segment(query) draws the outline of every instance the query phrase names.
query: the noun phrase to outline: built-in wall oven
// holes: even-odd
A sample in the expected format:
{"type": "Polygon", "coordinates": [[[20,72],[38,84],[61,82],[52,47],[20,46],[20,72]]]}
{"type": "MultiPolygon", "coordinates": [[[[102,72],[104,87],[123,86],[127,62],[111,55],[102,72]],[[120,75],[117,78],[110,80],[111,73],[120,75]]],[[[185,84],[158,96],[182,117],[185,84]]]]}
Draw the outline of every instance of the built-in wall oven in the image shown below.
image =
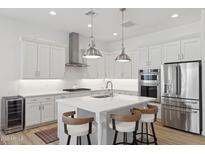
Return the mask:
{"type": "Polygon", "coordinates": [[[156,101],[154,102],[160,103],[161,94],[160,87],[161,87],[160,84],[160,69],[147,69],[143,70],[139,70],[138,77],[138,82],[139,80],[138,87],[138,91],[141,96],[152,97],[156,98],[156,101]]]}

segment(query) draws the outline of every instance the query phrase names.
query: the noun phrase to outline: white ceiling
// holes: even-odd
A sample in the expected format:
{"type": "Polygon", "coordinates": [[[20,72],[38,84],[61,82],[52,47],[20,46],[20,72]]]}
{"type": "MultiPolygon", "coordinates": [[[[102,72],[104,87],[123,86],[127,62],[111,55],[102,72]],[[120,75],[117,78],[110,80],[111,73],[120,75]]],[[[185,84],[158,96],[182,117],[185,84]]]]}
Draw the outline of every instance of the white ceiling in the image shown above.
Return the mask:
{"type": "MultiPolygon", "coordinates": [[[[0,16],[9,17],[23,22],[27,22],[36,25],[53,28],[53,29],[65,32],[77,32],[85,36],[89,36],[89,29],[87,26],[90,22],[90,17],[83,15],[90,10],[86,8],[80,8],[50,9],[47,8],[43,9],[0,9],[0,16]],[[57,16],[51,16],[48,12],[52,10],[57,12],[57,16]]],[[[195,9],[174,9],[170,8],[166,9],[144,8],[128,8],[125,13],[125,21],[129,20],[136,23],[136,25],[125,29],[125,36],[126,38],[134,36],[141,35],[181,25],[195,22],[200,20],[201,9],[193,8],[195,9]],[[171,16],[174,12],[175,13],[179,14],[179,18],[172,19],[171,16]]],[[[103,8],[93,9],[97,14],[94,19],[94,34],[97,40],[100,40],[108,42],[109,41],[119,40],[121,36],[121,29],[120,25],[121,21],[121,14],[118,8],[109,8],[111,9],[103,8]],[[113,32],[116,32],[120,35],[116,36],[112,36],[113,32]]]]}

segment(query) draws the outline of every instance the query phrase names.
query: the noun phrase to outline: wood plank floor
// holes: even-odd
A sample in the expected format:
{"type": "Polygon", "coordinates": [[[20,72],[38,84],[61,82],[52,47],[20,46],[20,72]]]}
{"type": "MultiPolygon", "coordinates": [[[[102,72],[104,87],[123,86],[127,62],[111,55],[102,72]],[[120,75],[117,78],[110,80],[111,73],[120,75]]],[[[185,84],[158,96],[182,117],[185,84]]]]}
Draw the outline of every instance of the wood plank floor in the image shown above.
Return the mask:
{"type": "MultiPolygon", "coordinates": [[[[195,144],[205,145],[205,137],[203,136],[192,134],[165,127],[161,126],[159,122],[158,121],[156,125],[155,123],[155,129],[158,141],[158,144],[163,145],[197,145],[195,144]]],[[[0,134],[6,144],[11,145],[44,145],[45,143],[38,137],[33,133],[40,131],[41,130],[52,128],[57,126],[55,125],[57,124],[51,124],[49,125],[40,127],[23,131],[21,132],[8,135],[0,134]]],[[[56,142],[50,143],[50,145],[58,145],[58,141],[54,141],[56,142]]]]}

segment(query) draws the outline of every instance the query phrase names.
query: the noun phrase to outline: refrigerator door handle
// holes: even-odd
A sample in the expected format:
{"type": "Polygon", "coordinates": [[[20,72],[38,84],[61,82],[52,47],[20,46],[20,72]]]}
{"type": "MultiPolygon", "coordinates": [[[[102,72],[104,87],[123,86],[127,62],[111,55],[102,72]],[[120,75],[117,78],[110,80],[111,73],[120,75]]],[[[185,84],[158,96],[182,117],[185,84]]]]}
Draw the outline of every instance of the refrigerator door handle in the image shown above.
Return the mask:
{"type": "Polygon", "coordinates": [[[178,78],[179,76],[178,81],[179,79],[178,84],[178,94],[181,95],[181,68],[179,64],[178,66],[178,78]]]}
{"type": "Polygon", "coordinates": [[[176,95],[178,95],[178,87],[179,81],[178,83],[179,79],[178,81],[179,76],[178,69],[178,64],[176,67],[176,95]]]}

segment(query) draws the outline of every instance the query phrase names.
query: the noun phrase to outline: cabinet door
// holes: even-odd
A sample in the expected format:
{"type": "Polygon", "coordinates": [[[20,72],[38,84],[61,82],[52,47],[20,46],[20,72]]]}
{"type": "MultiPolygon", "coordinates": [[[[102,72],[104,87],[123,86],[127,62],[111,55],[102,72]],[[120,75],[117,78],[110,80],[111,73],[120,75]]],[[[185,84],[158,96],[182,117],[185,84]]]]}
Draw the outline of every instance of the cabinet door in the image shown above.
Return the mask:
{"type": "Polygon", "coordinates": [[[65,68],[65,48],[55,47],[51,47],[50,56],[50,78],[53,79],[60,79],[64,78],[65,68]]]}
{"type": "Polygon", "coordinates": [[[182,58],[181,60],[185,61],[200,60],[201,58],[200,43],[200,39],[198,38],[194,38],[192,39],[182,40],[181,43],[181,50],[182,54],[181,58],[182,58]]]}
{"type": "Polygon", "coordinates": [[[47,79],[49,78],[50,64],[50,47],[45,45],[39,44],[38,47],[38,63],[37,61],[38,65],[38,78],[43,79],[47,79]]]}
{"type": "Polygon", "coordinates": [[[103,53],[103,57],[98,59],[97,60],[97,78],[100,79],[104,79],[105,77],[105,58],[103,53]]]}
{"type": "Polygon", "coordinates": [[[42,117],[41,118],[41,122],[47,122],[55,120],[54,119],[54,102],[53,101],[51,102],[42,102],[41,105],[41,113],[42,117]]]}
{"type": "Polygon", "coordinates": [[[139,51],[139,66],[140,70],[142,68],[147,68],[148,66],[148,60],[149,62],[148,55],[148,48],[140,48],[139,51]]]}
{"type": "Polygon", "coordinates": [[[36,78],[37,74],[37,45],[36,43],[28,42],[25,41],[23,42],[22,57],[23,55],[22,60],[23,58],[22,65],[22,70],[23,68],[22,77],[25,79],[32,79],[36,78]]]}
{"type": "Polygon", "coordinates": [[[164,45],[165,58],[165,62],[175,62],[180,61],[180,41],[175,41],[177,42],[172,42],[165,44],[164,45]]]}
{"type": "MultiPolygon", "coordinates": [[[[131,79],[132,77],[132,60],[133,60],[132,58],[130,62],[121,63],[122,69],[123,69],[122,72],[122,77],[120,78],[127,79],[131,79]]],[[[131,55],[129,54],[128,54],[129,56],[131,55]]]]}
{"type": "Polygon", "coordinates": [[[105,78],[110,78],[110,74],[111,68],[109,67],[110,65],[110,55],[109,54],[105,54],[104,57],[105,57],[104,60],[104,73],[105,71],[104,75],[105,73],[105,78]]]}
{"type": "Polygon", "coordinates": [[[26,102],[26,111],[25,120],[26,118],[25,125],[27,126],[31,126],[36,124],[40,124],[41,120],[41,112],[40,103],[38,102],[34,102],[32,103],[26,102]]]}
{"type": "Polygon", "coordinates": [[[162,48],[161,46],[153,46],[149,47],[149,67],[152,68],[160,68],[161,64],[162,48]]]}
{"type": "Polygon", "coordinates": [[[99,59],[87,59],[87,66],[88,64],[86,75],[87,73],[86,78],[91,79],[96,79],[97,77],[97,60],[99,59]]]}
{"type": "Polygon", "coordinates": [[[132,79],[138,79],[138,71],[139,67],[138,62],[139,64],[138,58],[139,54],[138,56],[139,53],[138,52],[134,52],[130,54],[131,58],[132,68],[132,79]]]}

